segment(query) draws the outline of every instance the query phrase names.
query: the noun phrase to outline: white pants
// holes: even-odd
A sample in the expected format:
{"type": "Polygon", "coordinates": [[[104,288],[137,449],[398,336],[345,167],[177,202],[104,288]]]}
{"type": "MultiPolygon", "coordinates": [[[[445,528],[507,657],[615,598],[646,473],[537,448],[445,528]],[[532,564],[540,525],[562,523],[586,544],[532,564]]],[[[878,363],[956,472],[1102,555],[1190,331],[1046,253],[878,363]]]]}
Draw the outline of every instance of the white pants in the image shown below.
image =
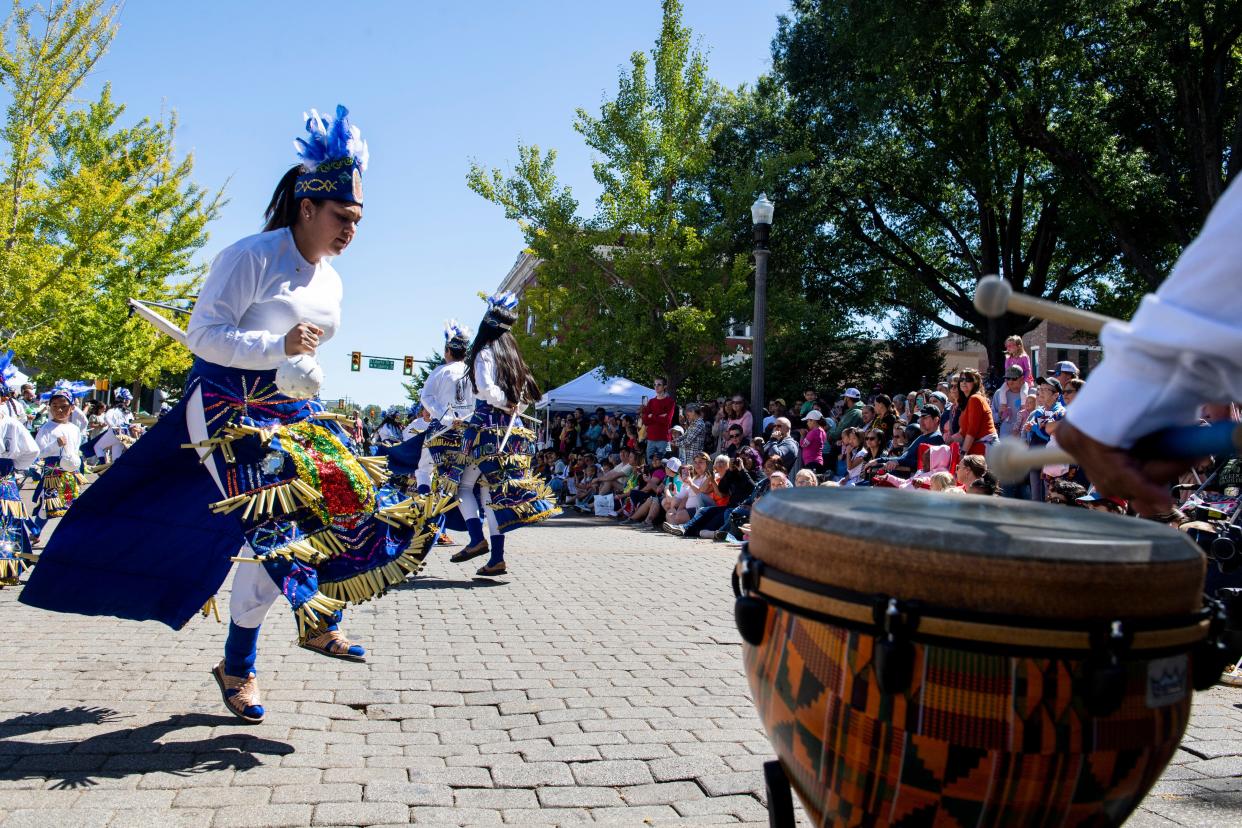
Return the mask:
{"type": "Polygon", "coordinates": [[[424,445],[415,474],[415,481],[418,486],[430,486],[432,475],[433,463],[431,454],[424,445]]]}
{"type": "MultiPolygon", "coordinates": [[[[478,466],[472,465],[463,472],[458,489],[459,508],[464,518],[469,519],[478,517],[480,510],[480,504],[474,493],[474,488],[481,474],[478,466]]],[[[481,487],[482,499],[489,536],[500,535],[492,509],[487,508],[490,504],[490,490],[485,482],[481,487]]]]}
{"type": "MultiPolygon", "coordinates": [[[[270,608],[283,594],[261,564],[245,563],[237,565],[230,598],[230,619],[239,626],[252,629],[261,626],[270,608]]],[[[202,442],[209,438],[202,404],[201,389],[197,387],[187,403],[186,413],[188,433],[192,442],[202,442]]],[[[227,495],[212,459],[205,459],[205,465],[222,494],[227,495]]],[[[247,543],[242,550],[242,557],[253,557],[253,551],[247,543]]],[[[211,452],[205,449],[198,449],[202,458],[211,452]]]]}

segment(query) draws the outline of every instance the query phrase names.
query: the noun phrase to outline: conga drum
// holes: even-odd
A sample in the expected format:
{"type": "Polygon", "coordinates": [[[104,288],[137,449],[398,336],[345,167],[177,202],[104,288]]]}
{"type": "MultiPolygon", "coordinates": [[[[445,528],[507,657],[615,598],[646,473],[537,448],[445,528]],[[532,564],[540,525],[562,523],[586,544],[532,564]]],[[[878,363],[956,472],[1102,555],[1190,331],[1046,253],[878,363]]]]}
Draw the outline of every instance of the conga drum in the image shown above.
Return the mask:
{"type": "Polygon", "coordinates": [[[752,514],[752,535],[736,569],[737,617],[753,699],[780,764],[768,763],[770,810],[783,798],[773,779],[786,775],[816,826],[1110,826],[1122,823],[1155,783],[1175,751],[1187,724],[1193,687],[1211,686],[1225,664],[1219,639],[1224,611],[1203,597],[1205,559],[1192,541],[1160,524],[1075,509],[973,496],[935,495],[907,490],[796,489],[765,496],[752,514]]]}

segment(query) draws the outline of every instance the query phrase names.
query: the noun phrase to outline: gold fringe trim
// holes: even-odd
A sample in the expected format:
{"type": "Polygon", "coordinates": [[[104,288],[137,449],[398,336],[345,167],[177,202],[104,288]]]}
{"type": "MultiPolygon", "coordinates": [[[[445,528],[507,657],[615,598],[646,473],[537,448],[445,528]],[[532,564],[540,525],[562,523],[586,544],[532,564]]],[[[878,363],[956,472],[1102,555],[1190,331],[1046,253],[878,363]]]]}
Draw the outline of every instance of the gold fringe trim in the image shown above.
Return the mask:
{"type": "Polygon", "coordinates": [[[231,464],[236,462],[231,444],[241,439],[252,436],[258,437],[261,443],[265,445],[270,442],[277,432],[283,426],[279,425],[263,428],[241,424],[223,426],[220,434],[202,441],[180,444],[183,449],[207,450],[207,453],[200,456],[200,462],[204,462],[211,452],[219,449],[225,461],[231,464]]]}
{"type": "Polygon", "coordinates": [[[4,559],[0,559],[0,584],[7,585],[18,585],[18,578],[28,567],[24,561],[17,558],[8,558],[4,559]]]}
{"type": "Polygon", "coordinates": [[[14,501],[6,500],[0,502],[0,509],[6,516],[17,519],[26,519],[27,515],[23,501],[14,501]]]}
{"type": "Polygon", "coordinates": [[[311,414],[311,419],[328,420],[332,420],[346,423],[353,424],[354,420],[352,416],[335,412],[323,411],[311,414]]]}
{"type": "Polygon", "coordinates": [[[219,611],[216,597],[212,596],[204,605],[200,611],[204,619],[213,614],[217,623],[223,623],[219,611]]]}
{"type": "Polygon", "coordinates": [[[93,466],[86,466],[86,471],[92,474],[99,475],[111,467],[112,463],[103,463],[93,466]]]}
{"type": "Polygon", "coordinates": [[[346,607],[345,602],[327,596],[320,592],[316,592],[309,600],[295,611],[295,617],[297,621],[299,639],[305,639],[312,633],[319,634],[327,625],[327,620],[346,607]]]}
{"type": "Polygon", "coordinates": [[[296,559],[313,566],[346,552],[346,547],[328,528],[251,558],[233,558],[237,561],[252,561],[261,563],[265,558],[274,557],[286,559],[296,559]]]}
{"type": "Polygon", "coordinates": [[[446,493],[433,493],[429,495],[417,495],[377,511],[376,518],[397,528],[409,528],[429,522],[454,506],[456,502],[454,496],[446,493]]]}
{"type": "Polygon", "coordinates": [[[245,506],[242,516],[243,520],[260,520],[267,516],[274,516],[279,512],[287,514],[303,507],[313,507],[323,499],[323,495],[308,484],[295,477],[285,482],[238,495],[210,504],[211,510],[218,514],[227,514],[245,506]]]}
{"type": "Polygon", "coordinates": [[[389,479],[390,475],[388,471],[388,458],[385,456],[360,456],[355,458],[358,463],[366,472],[376,486],[382,485],[389,479]]]}
{"type": "Polygon", "coordinates": [[[381,567],[375,568],[343,580],[321,584],[321,590],[324,594],[356,605],[383,595],[390,587],[403,581],[411,574],[416,574],[425,562],[428,552],[422,550],[430,536],[431,531],[424,531],[412,540],[409,548],[394,560],[381,567]]]}

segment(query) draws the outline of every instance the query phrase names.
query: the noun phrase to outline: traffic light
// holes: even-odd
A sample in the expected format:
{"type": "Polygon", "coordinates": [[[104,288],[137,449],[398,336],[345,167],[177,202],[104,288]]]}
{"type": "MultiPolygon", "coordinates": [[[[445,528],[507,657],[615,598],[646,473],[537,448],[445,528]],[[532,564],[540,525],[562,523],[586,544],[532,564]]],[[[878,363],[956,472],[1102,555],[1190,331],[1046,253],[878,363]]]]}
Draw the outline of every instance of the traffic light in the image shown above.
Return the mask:
{"type": "Polygon", "coordinates": [[[362,356],[361,352],[355,351],[351,353],[351,371],[356,372],[361,371],[361,364],[362,356]]]}
{"type": "Polygon", "coordinates": [[[403,368],[403,374],[407,376],[412,376],[413,372],[414,358],[408,355],[404,357],[403,368]]]}

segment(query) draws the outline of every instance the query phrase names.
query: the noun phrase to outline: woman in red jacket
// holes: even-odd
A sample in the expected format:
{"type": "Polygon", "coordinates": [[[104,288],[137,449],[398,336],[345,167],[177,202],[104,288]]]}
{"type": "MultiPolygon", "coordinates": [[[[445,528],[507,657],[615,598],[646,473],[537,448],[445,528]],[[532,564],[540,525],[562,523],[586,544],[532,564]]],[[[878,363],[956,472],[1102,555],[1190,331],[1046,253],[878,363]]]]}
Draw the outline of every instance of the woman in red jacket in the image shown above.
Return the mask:
{"type": "Polygon", "coordinates": [[[984,392],[981,376],[977,370],[967,369],[960,372],[958,380],[959,397],[962,407],[958,433],[951,436],[952,440],[961,442],[963,455],[975,454],[984,456],[987,444],[995,441],[997,434],[989,401],[984,392]]]}

